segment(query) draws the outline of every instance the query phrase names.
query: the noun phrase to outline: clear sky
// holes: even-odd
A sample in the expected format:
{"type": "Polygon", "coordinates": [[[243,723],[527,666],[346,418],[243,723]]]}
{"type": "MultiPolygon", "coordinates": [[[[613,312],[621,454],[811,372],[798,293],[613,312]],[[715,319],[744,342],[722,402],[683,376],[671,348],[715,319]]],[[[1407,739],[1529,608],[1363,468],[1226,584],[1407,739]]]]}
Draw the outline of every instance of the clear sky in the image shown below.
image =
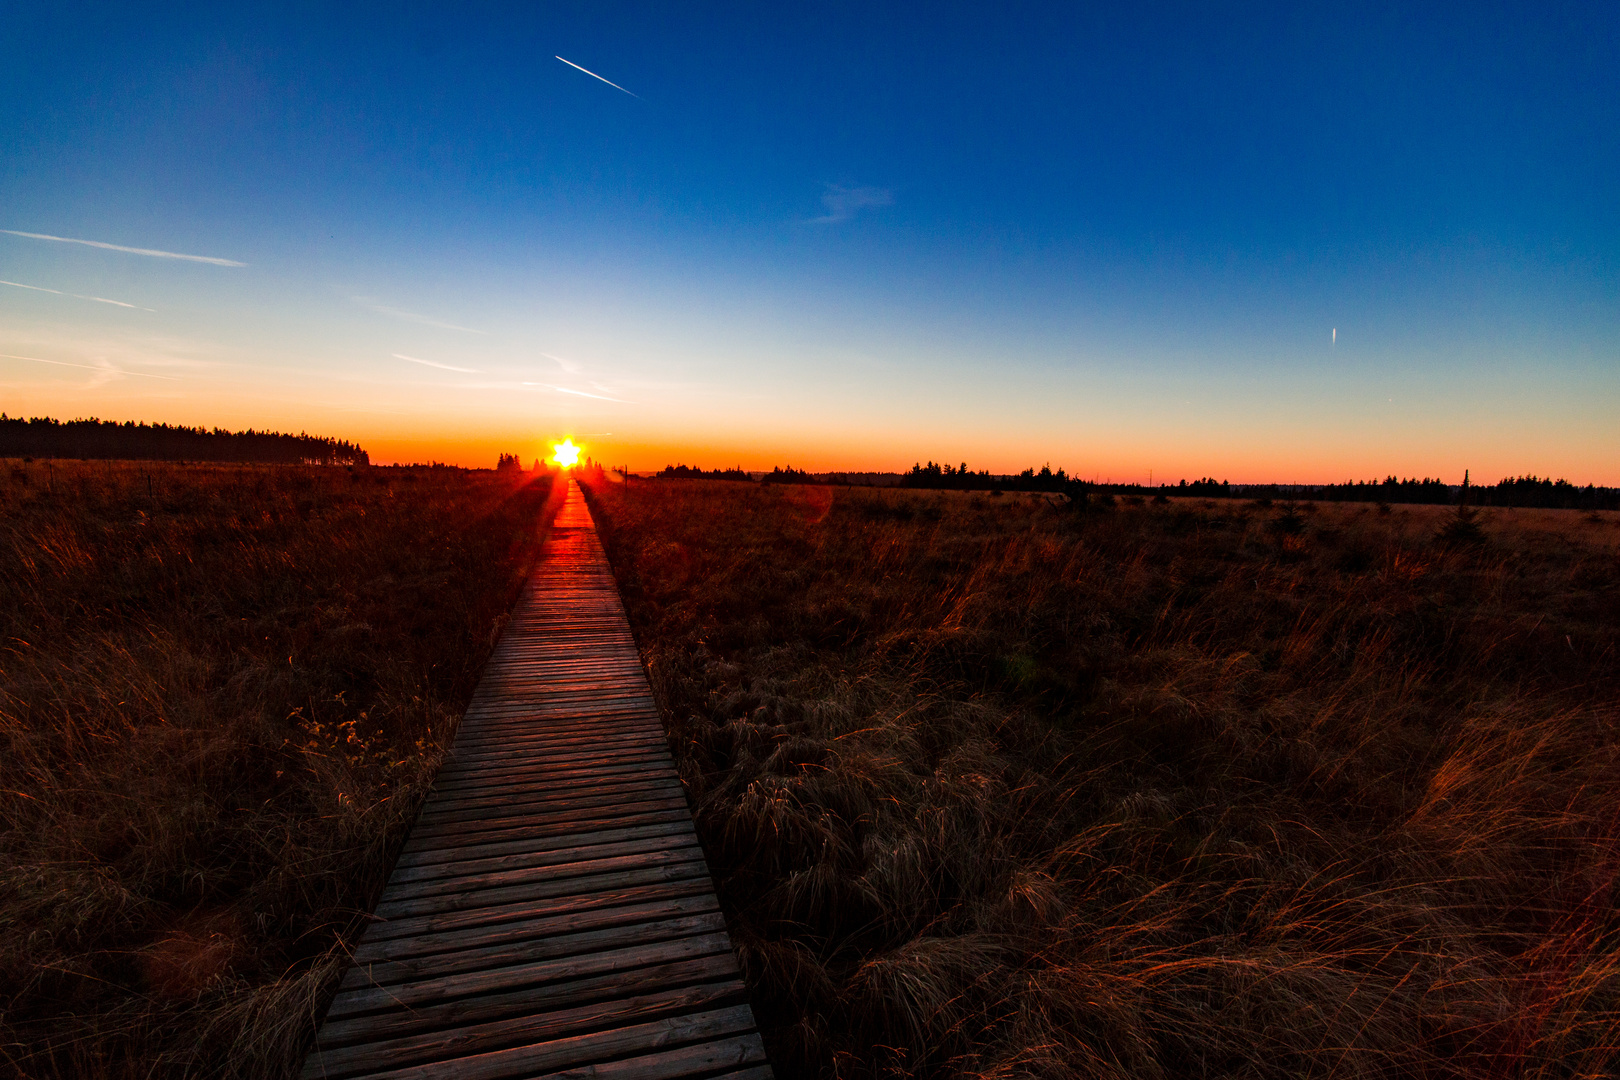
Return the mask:
{"type": "Polygon", "coordinates": [[[1403,474],[1486,480],[1527,472],[1620,485],[1620,4],[1395,4],[551,5],[4,5],[0,32],[0,268],[0,410],[303,431],[359,440],[379,460],[435,460],[490,466],[502,450],[533,457],[565,433],[613,464],[895,469],[932,457],[1003,472],[1046,462],[1097,478],[1315,481],[1403,474]]]}

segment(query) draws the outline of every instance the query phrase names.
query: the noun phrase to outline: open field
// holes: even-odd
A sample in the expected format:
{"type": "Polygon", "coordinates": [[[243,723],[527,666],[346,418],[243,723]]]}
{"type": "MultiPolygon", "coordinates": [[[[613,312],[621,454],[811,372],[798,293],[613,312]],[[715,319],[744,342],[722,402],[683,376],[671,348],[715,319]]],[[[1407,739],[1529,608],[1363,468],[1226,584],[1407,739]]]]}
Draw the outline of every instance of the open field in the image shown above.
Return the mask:
{"type": "Polygon", "coordinates": [[[344,962],[339,936],[353,933],[373,900],[540,541],[549,478],[447,469],[374,469],[39,462],[0,461],[0,1074],[30,1076],[286,1076],[310,1038],[323,992],[344,962]]]}
{"type": "Polygon", "coordinates": [[[1620,1072],[1620,544],[1620,515],[1492,510],[1461,526],[1453,510],[1172,501],[1072,512],[1043,499],[649,480],[622,487],[594,483],[599,521],[690,792],[779,1076],[1601,1077],[1620,1072]]]}

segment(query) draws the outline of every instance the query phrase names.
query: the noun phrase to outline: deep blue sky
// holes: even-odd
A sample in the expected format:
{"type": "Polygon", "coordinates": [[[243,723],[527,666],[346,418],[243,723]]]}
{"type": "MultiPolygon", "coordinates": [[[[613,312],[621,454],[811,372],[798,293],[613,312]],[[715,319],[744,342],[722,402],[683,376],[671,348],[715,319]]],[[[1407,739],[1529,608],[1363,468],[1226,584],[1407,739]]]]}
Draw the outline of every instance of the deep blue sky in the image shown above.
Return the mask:
{"type": "Polygon", "coordinates": [[[229,259],[225,267],[0,234],[0,279],[36,287],[0,286],[0,354],[0,387],[11,410],[305,428],[467,460],[569,429],[594,438],[603,455],[654,468],[667,456],[883,469],[941,455],[1005,469],[1043,460],[1118,477],[1212,473],[1239,480],[1536,471],[1620,483],[1620,4],[1452,7],[1044,5],[925,8],[610,6],[154,9],[8,5],[0,32],[0,228],[229,259]],[[557,61],[557,54],[623,86],[632,97],[557,61]]]}

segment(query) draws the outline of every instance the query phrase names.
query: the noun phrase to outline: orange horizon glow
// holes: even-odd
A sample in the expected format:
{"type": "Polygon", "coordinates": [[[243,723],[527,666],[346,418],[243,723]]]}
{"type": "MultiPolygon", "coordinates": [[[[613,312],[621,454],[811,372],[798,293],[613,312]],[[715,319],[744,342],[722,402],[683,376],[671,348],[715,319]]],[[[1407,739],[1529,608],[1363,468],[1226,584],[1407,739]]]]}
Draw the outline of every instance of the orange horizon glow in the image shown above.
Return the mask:
{"type": "MultiPolygon", "coordinates": [[[[600,462],[646,475],[677,463],[708,469],[738,467],[759,473],[790,466],[814,473],[901,473],[929,460],[954,464],[964,459],[970,468],[1004,476],[1048,464],[1078,478],[1109,483],[1171,484],[1208,476],[1234,483],[1341,483],[1349,481],[1436,477],[1450,484],[1460,483],[1466,468],[1475,482],[1494,483],[1504,478],[1532,473],[1578,485],[1620,486],[1612,464],[1589,461],[1559,462],[1556,454],[1518,454],[1505,447],[1474,455],[1442,445],[1422,445],[1361,455],[1344,446],[1281,455],[1267,452],[1267,446],[1222,447],[1219,453],[1202,453],[1200,447],[1170,440],[1154,453],[1139,445],[1119,443],[1052,449],[1013,439],[997,447],[980,438],[977,445],[942,450],[921,444],[916,452],[889,439],[874,439],[868,447],[845,442],[834,450],[810,444],[789,445],[739,439],[707,444],[679,440],[622,438],[601,449],[578,445],[577,468],[588,453],[600,462]]],[[[359,439],[377,465],[437,461],[468,468],[492,468],[499,453],[518,440],[495,437],[450,437],[411,439],[385,436],[359,439]]],[[[553,445],[540,440],[525,457],[543,457],[553,445]]]]}
{"type": "MultiPolygon", "coordinates": [[[[674,464],[768,472],[777,465],[813,472],[901,472],[930,459],[1002,475],[1049,464],[1082,479],[1116,483],[1175,483],[1207,476],[1236,483],[1317,483],[1431,477],[1456,485],[1466,469],[1479,484],[1529,474],[1585,485],[1620,486],[1620,465],[1609,432],[1574,422],[1550,433],[1501,411],[1475,410],[1462,417],[1435,414],[1412,428],[1392,421],[1373,430],[1357,418],[1275,417],[1201,408],[1171,416],[1106,416],[1061,424],[1038,417],[1024,425],[993,415],[943,428],[915,417],[881,425],[868,416],[783,424],[740,408],[715,408],[703,413],[638,417],[608,416],[539,418],[540,430],[563,428],[583,463],[587,454],[604,465],[646,474],[674,464]],[[572,429],[595,434],[588,446],[573,441],[572,429]]],[[[98,416],[110,420],[311,433],[356,442],[377,465],[439,462],[463,468],[493,469],[502,453],[553,466],[554,445],[536,430],[536,416],[342,414],[238,393],[189,397],[182,403],[153,399],[130,379],[58,394],[9,396],[4,411],[14,416],[98,416]]]]}

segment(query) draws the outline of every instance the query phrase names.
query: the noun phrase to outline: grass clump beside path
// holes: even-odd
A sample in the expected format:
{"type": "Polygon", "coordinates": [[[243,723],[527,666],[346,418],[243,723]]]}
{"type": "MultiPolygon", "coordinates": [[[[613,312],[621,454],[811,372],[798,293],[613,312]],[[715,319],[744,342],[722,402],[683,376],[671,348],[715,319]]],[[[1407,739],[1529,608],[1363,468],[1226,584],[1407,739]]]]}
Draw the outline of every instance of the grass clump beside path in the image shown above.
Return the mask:
{"type": "Polygon", "coordinates": [[[674,482],[594,487],[598,518],[661,704],[780,1077],[1601,1077],[1620,1071],[1620,705],[1620,529],[1613,517],[1530,511],[1480,513],[1478,543],[1447,542],[1447,511],[1172,501],[1075,512],[1038,499],[674,482]]]}
{"type": "Polygon", "coordinates": [[[458,470],[207,466],[0,461],[0,1073],[31,1077],[282,1076],[295,1072],[326,990],[344,962],[340,936],[357,932],[538,548],[550,479],[458,470]]]}

